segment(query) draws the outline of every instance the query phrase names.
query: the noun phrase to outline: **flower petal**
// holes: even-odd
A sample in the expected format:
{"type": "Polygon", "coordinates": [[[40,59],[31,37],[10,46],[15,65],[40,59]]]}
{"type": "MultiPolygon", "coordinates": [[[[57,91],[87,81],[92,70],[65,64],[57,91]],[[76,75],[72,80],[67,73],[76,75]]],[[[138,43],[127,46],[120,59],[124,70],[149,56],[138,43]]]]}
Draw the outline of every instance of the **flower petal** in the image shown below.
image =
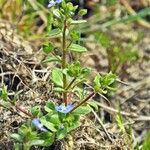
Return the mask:
{"type": "Polygon", "coordinates": [[[44,128],[39,119],[35,118],[32,120],[32,123],[35,127],[44,132],[48,132],[49,131],[45,128],[44,128]]]}
{"type": "Polygon", "coordinates": [[[71,111],[74,107],[74,105],[72,104],[68,104],[67,106],[63,105],[56,106],[55,109],[59,112],[63,113],[67,113],[71,111]]]}
{"type": "Polygon", "coordinates": [[[51,0],[48,5],[48,9],[49,8],[55,5],[57,3],[53,0],[51,0]]]}
{"type": "Polygon", "coordinates": [[[59,3],[63,2],[61,1],[63,0],[57,0],[54,2],[59,3]]]}

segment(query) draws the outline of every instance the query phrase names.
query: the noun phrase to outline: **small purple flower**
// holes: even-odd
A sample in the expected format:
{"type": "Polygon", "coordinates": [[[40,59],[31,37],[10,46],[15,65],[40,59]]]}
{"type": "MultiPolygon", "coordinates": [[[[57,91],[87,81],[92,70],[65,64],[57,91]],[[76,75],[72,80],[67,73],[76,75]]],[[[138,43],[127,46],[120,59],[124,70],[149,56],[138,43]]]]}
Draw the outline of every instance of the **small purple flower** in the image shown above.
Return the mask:
{"type": "Polygon", "coordinates": [[[63,1],[61,0],[56,0],[56,3],[61,3],[63,1]]]}
{"type": "Polygon", "coordinates": [[[32,123],[35,127],[44,132],[48,132],[49,131],[45,128],[44,127],[41,123],[39,119],[35,118],[32,120],[32,123]]]}
{"type": "Polygon", "coordinates": [[[63,105],[56,106],[55,109],[59,112],[63,113],[67,113],[71,111],[74,107],[74,105],[72,104],[68,104],[67,106],[63,105]]]}
{"type": "Polygon", "coordinates": [[[49,8],[55,5],[56,4],[58,4],[62,2],[62,0],[51,0],[48,5],[48,9],[49,8]]]}

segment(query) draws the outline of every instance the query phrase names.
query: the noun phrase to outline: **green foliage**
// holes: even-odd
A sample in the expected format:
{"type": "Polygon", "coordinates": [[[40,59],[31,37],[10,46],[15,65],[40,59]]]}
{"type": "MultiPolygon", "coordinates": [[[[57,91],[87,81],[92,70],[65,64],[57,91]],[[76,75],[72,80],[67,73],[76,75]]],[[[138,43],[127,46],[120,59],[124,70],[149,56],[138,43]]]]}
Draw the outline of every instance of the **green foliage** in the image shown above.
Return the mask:
{"type": "Polygon", "coordinates": [[[36,131],[33,131],[31,126],[28,125],[30,124],[26,124],[22,125],[18,130],[18,133],[11,134],[11,138],[13,138],[16,142],[16,146],[15,144],[16,149],[18,148],[20,150],[20,148],[19,148],[22,144],[20,143],[24,143],[23,146],[24,149],[31,150],[29,149],[33,146],[41,145],[45,142],[43,141],[45,140],[39,139],[38,134],[36,131]]]}
{"type": "MultiPolygon", "coordinates": [[[[93,82],[93,86],[90,85],[91,88],[90,93],[88,96],[89,91],[84,89],[86,84],[87,78],[91,70],[89,68],[83,67],[79,60],[78,56],[82,55],[83,53],[87,52],[87,48],[83,46],[85,44],[80,45],[80,32],[74,26],[87,22],[84,20],[80,20],[74,19],[76,14],[78,14],[79,18],[86,14],[88,10],[81,9],[77,12],[78,6],[73,6],[72,2],[68,2],[63,1],[57,5],[57,2],[50,10],[49,16],[48,18],[47,37],[56,38],[61,42],[57,47],[51,42],[47,42],[43,45],[42,49],[45,55],[45,57],[42,63],[48,63],[52,62],[57,65],[53,68],[51,68],[51,81],[53,84],[53,93],[57,92],[62,100],[62,102],[59,106],[51,101],[46,102],[45,106],[35,106],[30,109],[31,113],[29,115],[30,119],[19,128],[17,133],[10,135],[16,142],[15,149],[21,150],[21,147],[26,150],[30,150],[33,146],[44,146],[46,147],[52,145],[56,141],[67,137],[70,132],[80,126],[80,118],[81,116],[89,114],[93,109],[98,110],[97,104],[94,101],[86,103],[89,99],[91,99],[96,93],[105,94],[115,90],[115,84],[117,77],[114,73],[108,73],[104,75],[98,74],[95,78],[93,82]],[[75,99],[82,100],[75,104],[75,99]],[[73,59],[68,59],[70,56],[76,57],[73,59]]],[[[107,48],[109,44],[109,40],[105,35],[101,34],[102,35],[96,34],[95,36],[102,45],[107,48]]],[[[3,88],[0,93],[0,95],[5,102],[8,98],[7,89],[3,88]]],[[[44,1],[41,0],[38,2],[43,5],[44,1]]],[[[12,104],[16,107],[16,102],[12,104]]],[[[25,113],[26,115],[29,113],[25,113]]]]}
{"type": "Polygon", "coordinates": [[[117,2],[117,0],[107,0],[107,5],[110,6],[115,5],[117,2]]]}
{"type": "Polygon", "coordinates": [[[119,72],[121,68],[122,68],[121,72],[125,73],[125,71],[123,66],[128,65],[129,65],[133,62],[137,61],[138,57],[138,51],[133,49],[133,44],[135,43],[130,42],[129,45],[124,48],[121,44],[117,42],[112,40],[114,42],[110,42],[110,35],[109,37],[107,33],[100,32],[96,32],[98,33],[95,33],[95,38],[98,43],[103,47],[106,49],[108,61],[109,69],[109,71],[112,71],[114,73],[119,72]]]}
{"type": "Polygon", "coordinates": [[[95,78],[94,81],[94,89],[96,93],[100,93],[105,94],[109,92],[107,91],[113,91],[117,89],[114,87],[115,80],[116,82],[117,77],[116,75],[110,72],[111,73],[102,76],[98,74],[95,78]]]}
{"type": "Polygon", "coordinates": [[[126,144],[127,144],[132,150],[134,146],[133,145],[133,138],[132,129],[130,125],[126,125],[125,127],[124,123],[124,119],[121,113],[120,108],[119,109],[119,110],[115,118],[116,123],[120,130],[121,130],[121,135],[125,138],[123,139],[126,144]]]}
{"type": "Polygon", "coordinates": [[[80,38],[80,33],[77,31],[71,31],[70,35],[72,40],[75,41],[79,40],[80,38]]]}
{"type": "Polygon", "coordinates": [[[84,77],[90,73],[90,69],[86,68],[81,68],[80,62],[78,61],[74,63],[69,65],[68,63],[68,68],[67,72],[69,75],[69,76],[77,78],[80,77],[84,77]]]}
{"type": "Polygon", "coordinates": [[[31,108],[31,113],[32,113],[34,117],[38,117],[42,115],[41,114],[40,106],[35,106],[31,108]]]}
{"type": "Polygon", "coordinates": [[[54,132],[58,131],[55,129],[55,125],[47,120],[47,117],[44,117],[44,116],[40,118],[40,122],[48,129],[53,132],[54,132]]]}
{"type": "Polygon", "coordinates": [[[86,9],[82,9],[78,12],[78,16],[83,16],[87,14],[87,10],[86,9]]]}
{"type": "Polygon", "coordinates": [[[53,68],[52,75],[52,81],[57,85],[61,87],[63,87],[63,74],[61,69],[55,68],[54,70],[53,68]]]}
{"type": "Polygon", "coordinates": [[[49,56],[43,61],[42,62],[42,63],[46,63],[55,62],[61,62],[61,57],[57,56],[58,57],[54,56],[49,56]]]}
{"type": "Polygon", "coordinates": [[[0,88],[0,98],[4,100],[4,101],[8,101],[9,97],[8,98],[7,87],[6,86],[2,86],[4,87],[0,88]]]}
{"type": "MultiPolygon", "coordinates": [[[[48,132],[38,132],[35,127],[34,127],[30,121],[28,123],[24,124],[18,129],[18,133],[15,133],[11,135],[11,139],[12,137],[16,142],[17,145],[23,143],[24,147],[39,146],[47,146],[51,145],[54,141],[55,140],[59,140],[65,138],[68,133],[80,126],[80,115],[84,115],[89,113],[93,109],[88,105],[82,106],[78,108],[74,111],[70,113],[64,114],[60,112],[56,111],[56,107],[54,103],[50,101],[49,100],[46,104],[45,108],[46,114],[40,117],[39,118],[40,122],[42,126],[48,130],[48,132]]],[[[39,109],[36,108],[38,107],[34,107],[32,111],[33,115],[38,110],[38,111],[39,113],[39,109]]]]}
{"type": "Polygon", "coordinates": [[[58,28],[51,30],[49,34],[50,37],[59,35],[63,32],[58,28]]]}
{"type": "Polygon", "coordinates": [[[11,134],[11,138],[13,138],[16,142],[16,143],[15,147],[19,149],[20,150],[22,150],[18,147],[21,147],[23,142],[23,149],[27,149],[28,150],[33,146],[47,146],[51,145],[54,141],[54,136],[51,132],[43,133],[39,133],[28,123],[29,124],[24,124],[18,129],[18,133],[17,134],[15,133],[16,134],[11,134]]]}
{"type": "Polygon", "coordinates": [[[142,150],[149,150],[150,146],[150,133],[148,133],[144,141],[142,148],[142,150]]]}
{"type": "Polygon", "coordinates": [[[71,44],[68,49],[71,51],[76,52],[83,53],[81,52],[86,52],[88,50],[86,48],[81,46],[77,44],[71,44]]]}
{"type": "Polygon", "coordinates": [[[137,13],[133,15],[129,15],[121,18],[119,19],[114,19],[107,22],[103,24],[103,27],[108,27],[121,23],[127,23],[135,21],[137,21],[142,18],[146,16],[149,16],[150,14],[150,8],[148,7],[149,8],[145,8],[140,11],[137,13]]]}
{"type": "Polygon", "coordinates": [[[91,112],[92,110],[92,108],[88,105],[86,106],[81,106],[76,109],[73,113],[77,115],[85,115],[91,112]]]}
{"type": "Polygon", "coordinates": [[[95,36],[96,41],[100,43],[103,47],[108,48],[110,45],[110,40],[108,36],[106,34],[102,32],[97,32],[96,31],[95,36]]]}
{"type": "Polygon", "coordinates": [[[124,134],[126,131],[124,125],[123,117],[122,116],[120,112],[116,115],[116,121],[118,126],[121,130],[124,134]]]}
{"type": "Polygon", "coordinates": [[[44,44],[43,47],[43,51],[47,54],[53,51],[54,49],[54,47],[52,43],[47,43],[49,44],[44,44]]]}

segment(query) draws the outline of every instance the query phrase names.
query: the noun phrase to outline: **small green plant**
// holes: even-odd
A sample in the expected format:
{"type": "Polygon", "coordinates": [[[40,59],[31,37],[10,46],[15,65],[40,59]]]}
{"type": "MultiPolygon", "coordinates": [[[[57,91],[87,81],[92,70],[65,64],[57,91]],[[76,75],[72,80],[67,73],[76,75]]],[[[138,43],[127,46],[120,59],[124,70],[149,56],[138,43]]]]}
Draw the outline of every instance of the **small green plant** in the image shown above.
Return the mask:
{"type": "Polygon", "coordinates": [[[149,131],[146,137],[142,146],[142,150],[149,150],[150,146],[150,133],[149,131]]]}
{"type": "Polygon", "coordinates": [[[120,132],[123,138],[124,143],[130,148],[133,149],[133,138],[132,129],[130,125],[126,126],[124,124],[124,120],[122,115],[120,111],[119,109],[119,111],[115,118],[116,122],[117,125],[121,132],[120,132]]]}
{"type": "Polygon", "coordinates": [[[138,57],[138,52],[132,48],[134,43],[129,42],[131,43],[125,48],[118,42],[112,40],[111,42],[110,38],[111,37],[106,34],[108,33],[98,32],[96,33],[95,34],[95,38],[98,43],[100,43],[100,45],[106,49],[107,56],[108,62],[108,70],[114,72],[112,73],[116,73],[121,72],[121,74],[119,74],[122,79],[127,75],[127,69],[133,62],[137,61],[138,57]]]}
{"type": "MultiPolygon", "coordinates": [[[[94,102],[85,103],[90,99],[97,94],[106,94],[111,91],[115,90],[115,83],[117,76],[111,72],[105,75],[100,75],[99,72],[93,80],[90,91],[85,91],[85,85],[87,85],[87,77],[91,71],[91,69],[82,67],[82,64],[80,64],[80,56],[88,50],[82,45],[79,45],[80,38],[80,34],[77,29],[75,31],[75,26],[78,26],[78,24],[87,22],[84,20],[75,20],[73,19],[77,10],[78,6],[74,6],[71,2],[66,3],[64,0],[52,0],[49,4],[50,10],[52,14],[51,18],[52,22],[52,29],[48,32],[48,36],[55,37],[59,38],[62,46],[58,47],[52,43],[48,42],[43,45],[43,50],[46,55],[46,59],[41,63],[55,63],[57,67],[52,68],[51,75],[51,80],[54,84],[53,91],[58,93],[61,97],[62,101],[59,105],[50,100],[46,102],[45,106],[35,106],[31,108],[31,112],[27,112],[23,110],[18,106],[16,100],[13,104],[8,96],[6,97],[6,89],[1,89],[1,98],[14,106],[21,111],[28,115],[30,119],[18,129],[18,133],[15,133],[10,136],[15,140],[15,150],[21,150],[23,149],[28,150],[33,146],[48,146],[52,145],[56,141],[65,138],[70,132],[80,126],[80,117],[87,114],[91,112],[93,107],[95,106],[94,102]],[[68,59],[71,54],[73,59],[68,59]],[[57,54],[58,50],[60,52],[57,54]]],[[[84,9],[80,9],[78,12],[79,19],[88,12],[84,9]]]]}

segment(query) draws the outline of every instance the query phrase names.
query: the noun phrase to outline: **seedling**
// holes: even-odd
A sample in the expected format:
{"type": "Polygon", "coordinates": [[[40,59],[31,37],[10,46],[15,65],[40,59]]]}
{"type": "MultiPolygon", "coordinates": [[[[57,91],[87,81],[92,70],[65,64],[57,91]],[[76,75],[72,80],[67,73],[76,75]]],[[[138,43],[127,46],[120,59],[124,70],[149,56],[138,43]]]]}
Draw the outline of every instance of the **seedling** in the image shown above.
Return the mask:
{"type": "Polygon", "coordinates": [[[119,74],[121,79],[122,79],[127,76],[127,69],[130,65],[138,60],[138,52],[133,47],[134,43],[131,43],[125,48],[122,46],[121,45],[119,42],[111,40],[110,36],[106,33],[101,32],[97,32],[96,34],[95,32],[95,38],[98,43],[103,47],[106,49],[108,64],[108,71],[112,71],[113,73],[117,73],[119,74]],[[120,74],[118,73],[121,72],[120,74]]]}

